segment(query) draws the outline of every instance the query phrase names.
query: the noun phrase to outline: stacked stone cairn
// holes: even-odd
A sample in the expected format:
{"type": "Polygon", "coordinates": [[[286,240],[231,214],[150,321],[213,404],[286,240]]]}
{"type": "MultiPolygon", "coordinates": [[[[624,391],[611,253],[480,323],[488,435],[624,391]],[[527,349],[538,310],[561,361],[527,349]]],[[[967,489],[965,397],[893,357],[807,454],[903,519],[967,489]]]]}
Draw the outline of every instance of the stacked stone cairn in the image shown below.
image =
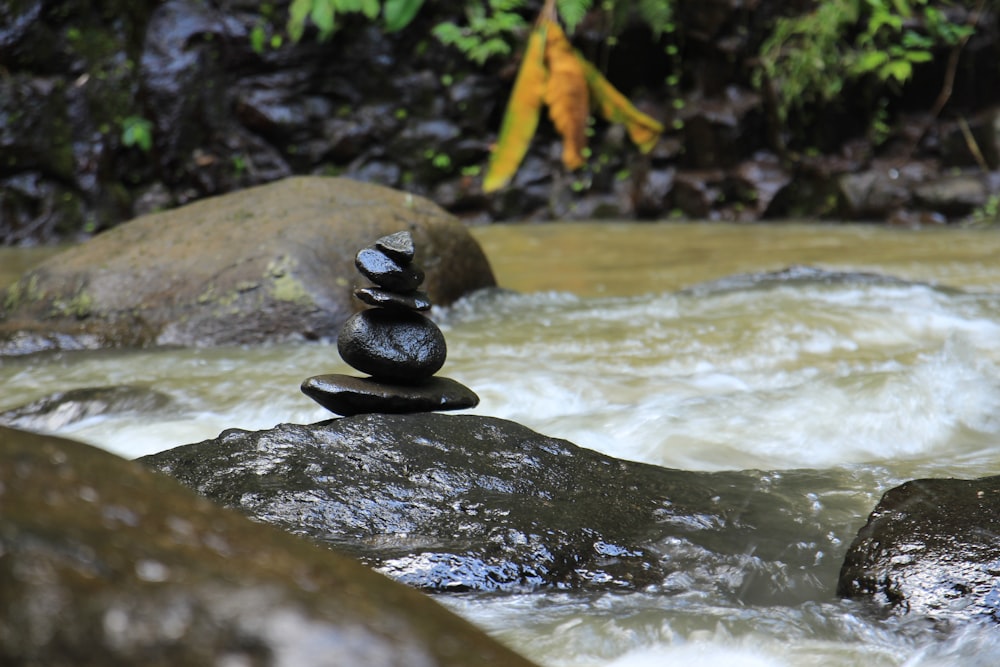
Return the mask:
{"type": "Polygon", "coordinates": [[[480,399],[471,389],[452,379],[434,376],[446,360],[446,344],[443,334],[436,324],[420,313],[430,309],[432,304],[427,294],[419,289],[424,279],[424,272],[413,263],[415,249],[411,233],[402,231],[378,239],[373,246],[367,247],[357,253],[355,263],[360,273],[375,285],[355,289],[354,296],[370,307],[355,314],[345,322],[338,336],[338,351],[346,363],[370,377],[335,374],[318,375],[305,380],[301,387],[303,392],[328,410],[343,416],[367,413],[409,413],[464,409],[476,406],[480,399]]]}

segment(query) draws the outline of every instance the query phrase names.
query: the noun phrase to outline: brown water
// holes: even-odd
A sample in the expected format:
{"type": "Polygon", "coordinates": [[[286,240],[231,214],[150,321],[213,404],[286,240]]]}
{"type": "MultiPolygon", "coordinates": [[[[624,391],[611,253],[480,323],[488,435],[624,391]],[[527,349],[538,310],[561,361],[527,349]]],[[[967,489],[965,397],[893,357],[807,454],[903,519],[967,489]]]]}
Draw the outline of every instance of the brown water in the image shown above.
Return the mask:
{"type": "MultiPolygon", "coordinates": [[[[680,596],[653,591],[580,595],[546,591],[527,595],[438,597],[445,603],[547,667],[684,665],[918,667],[993,663],[1000,641],[991,630],[932,637],[858,615],[857,608],[835,598],[836,574],[845,549],[884,490],[909,478],[927,476],[982,476],[1000,471],[1000,232],[953,230],[901,231],[863,226],[628,224],[561,224],[475,228],[502,285],[517,292],[483,293],[433,314],[446,332],[450,356],[443,372],[473,387],[483,400],[474,412],[513,419],[541,432],[625,458],[685,469],[760,469],[772,475],[803,468],[816,470],[800,488],[802,523],[821,522],[826,536],[803,547],[813,551],[818,594],[766,607],[732,600],[696,585],[680,596]],[[792,264],[819,267],[769,275],[792,264]]],[[[214,436],[227,427],[265,428],[281,422],[313,423],[329,415],[298,392],[300,380],[320,372],[348,372],[330,345],[309,345],[81,354],[0,361],[0,410],[65,388],[114,384],[152,385],[175,401],[154,413],[93,418],[60,430],[130,457],[214,436]]],[[[14,275],[13,262],[36,262],[38,250],[0,252],[0,283],[14,275]]],[[[759,543],[785,538],[760,534],[759,543]]]]}
{"type": "Polygon", "coordinates": [[[564,223],[539,225],[491,225],[471,230],[489,257],[501,286],[527,292],[554,290],[571,292],[580,296],[625,296],[672,290],[738,273],[777,270],[793,264],[809,264],[839,270],[884,272],[904,279],[933,281],[957,287],[1000,289],[1000,233],[994,230],[951,229],[899,230],[880,226],[852,225],[784,224],[749,225],[672,223],[564,223]]]}

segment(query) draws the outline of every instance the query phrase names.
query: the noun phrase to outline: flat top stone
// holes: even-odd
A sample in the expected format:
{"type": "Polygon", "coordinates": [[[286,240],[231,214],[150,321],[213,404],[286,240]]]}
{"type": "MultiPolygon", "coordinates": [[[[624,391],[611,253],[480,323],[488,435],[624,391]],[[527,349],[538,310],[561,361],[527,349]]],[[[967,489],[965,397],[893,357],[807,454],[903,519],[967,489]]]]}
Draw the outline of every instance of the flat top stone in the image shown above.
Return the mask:
{"type": "Polygon", "coordinates": [[[415,248],[412,236],[409,231],[401,231],[379,238],[375,243],[375,247],[383,252],[390,257],[401,263],[408,263],[413,260],[415,253],[415,248]]]}
{"type": "Polygon", "coordinates": [[[444,377],[432,377],[419,384],[404,384],[388,383],[373,379],[340,374],[327,374],[310,377],[302,383],[301,388],[304,393],[321,405],[334,413],[346,416],[369,413],[387,413],[394,414],[456,410],[475,407],[479,402],[479,398],[471,389],[452,379],[444,377]]]}

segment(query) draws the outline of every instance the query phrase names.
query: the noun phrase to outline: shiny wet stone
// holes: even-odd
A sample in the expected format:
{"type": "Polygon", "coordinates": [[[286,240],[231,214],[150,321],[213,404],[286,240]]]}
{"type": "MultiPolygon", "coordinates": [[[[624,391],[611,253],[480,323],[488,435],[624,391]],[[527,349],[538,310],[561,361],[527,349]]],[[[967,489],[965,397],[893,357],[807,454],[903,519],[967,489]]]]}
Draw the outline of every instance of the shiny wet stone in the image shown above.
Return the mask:
{"type": "Polygon", "coordinates": [[[412,261],[415,255],[415,248],[411,233],[408,231],[401,231],[378,238],[375,244],[375,247],[391,258],[400,263],[407,264],[412,261]]]}
{"type": "Polygon", "coordinates": [[[479,397],[469,388],[453,379],[442,377],[432,377],[419,384],[392,384],[372,379],[340,374],[327,374],[308,378],[300,385],[303,392],[325,408],[339,415],[348,416],[369,413],[388,413],[393,414],[457,410],[475,407],[479,402],[479,397]]]}
{"type": "Polygon", "coordinates": [[[363,275],[377,285],[391,291],[403,293],[408,293],[417,289],[424,280],[425,274],[419,267],[399,263],[381,251],[373,247],[367,247],[358,252],[355,262],[357,268],[363,275]]]}
{"type": "Polygon", "coordinates": [[[446,359],[446,343],[442,332],[432,321],[416,312],[375,308],[357,313],[346,322],[338,338],[338,350],[344,361],[354,368],[381,379],[415,382],[430,377],[442,367],[446,359]]]}
{"type": "Polygon", "coordinates": [[[354,296],[366,304],[374,307],[393,308],[410,310],[425,311],[430,309],[432,304],[428,296],[425,292],[418,290],[408,294],[401,294],[374,287],[358,288],[354,292],[354,296]]]}

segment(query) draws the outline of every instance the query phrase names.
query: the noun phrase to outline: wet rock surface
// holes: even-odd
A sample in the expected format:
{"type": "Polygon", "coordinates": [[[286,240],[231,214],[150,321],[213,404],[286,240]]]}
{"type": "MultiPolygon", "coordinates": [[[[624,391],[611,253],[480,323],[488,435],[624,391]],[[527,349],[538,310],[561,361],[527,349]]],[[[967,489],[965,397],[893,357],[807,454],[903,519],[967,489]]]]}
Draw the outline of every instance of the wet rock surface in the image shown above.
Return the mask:
{"type": "Polygon", "coordinates": [[[446,344],[441,330],[430,320],[419,313],[402,312],[397,309],[372,308],[356,314],[345,323],[338,338],[338,350],[344,361],[358,370],[379,378],[402,381],[419,381],[430,377],[442,367],[446,358],[446,344]]]}
{"type": "Polygon", "coordinates": [[[32,431],[51,432],[90,417],[127,414],[151,414],[168,409],[173,405],[173,398],[152,388],[123,385],[116,386],[74,388],[48,395],[26,404],[0,412],[0,425],[32,431]]]}
{"type": "Polygon", "coordinates": [[[335,665],[413,666],[530,665],[524,660],[424,596],[379,575],[355,561],[219,507],[165,477],[85,444],[0,427],[0,661],[4,665],[73,665],[79,667],[126,665],[211,667],[226,664],[326,666],[335,665]]]}
{"type": "Polygon", "coordinates": [[[444,306],[472,290],[496,284],[488,263],[479,246],[461,223],[427,200],[374,185],[336,178],[297,177],[192,204],[182,208],[139,218],[53,257],[29,272],[0,295],[0,354],[19,354],[51,349],[162,345],[204,346],[334,338],[342,324],[358,309],[351,292],[357,278],[354,262],[355,251],[376,237],[405,228],[419,241],[427,273],[423,284],[428,296],[444,306]]]}
{"type": "Polygon", "coordinates": [[[840,574],[838,592],[841,596],[869,601],[891,613],[927,616],[947,622],[982,621],[1000,622],[1000,476],[973,480],[949,479],[922,479],[908,482],[886,492],[849,548],[840,574]]]}
{"type": "Polygon", "coordinates": [[[301,384],[301,391],[321,405],[336,414],[347,416],[368,413],[407,413],[465,409],[475,407],[479,402],[478,396],[466,386],[452,379],[443,377],[431,377],[419,383],[391,383],[381,379],[367,378],[338,374],[328,374],[310,377],[301,384]]]}
{"type": "Polygon", "coordinates": [[[815,551],[793,546],[825,540],[830,526],[792,520],[791,505],[813,501],[784,491],[783,482],[796,474],[775,475],[764,485],[760,474],[685,472],[614,459],[499,418],[424,413],[403,415],[366,414],[309,425],[284,424],[267,431],[228,430],[217,438],[144,457],[139,461],[171,475],[216,502],[354,554],[378,570],[414,586],[437,591],[520,590],[535,588],[656,590],[694,595],[706,587],[749,603],[767,604],[797,596],[810,600],[823,585],[815,573],[815,551]],[[759,530],[775,537],[770,543],[759,540],[759,530]]]}

